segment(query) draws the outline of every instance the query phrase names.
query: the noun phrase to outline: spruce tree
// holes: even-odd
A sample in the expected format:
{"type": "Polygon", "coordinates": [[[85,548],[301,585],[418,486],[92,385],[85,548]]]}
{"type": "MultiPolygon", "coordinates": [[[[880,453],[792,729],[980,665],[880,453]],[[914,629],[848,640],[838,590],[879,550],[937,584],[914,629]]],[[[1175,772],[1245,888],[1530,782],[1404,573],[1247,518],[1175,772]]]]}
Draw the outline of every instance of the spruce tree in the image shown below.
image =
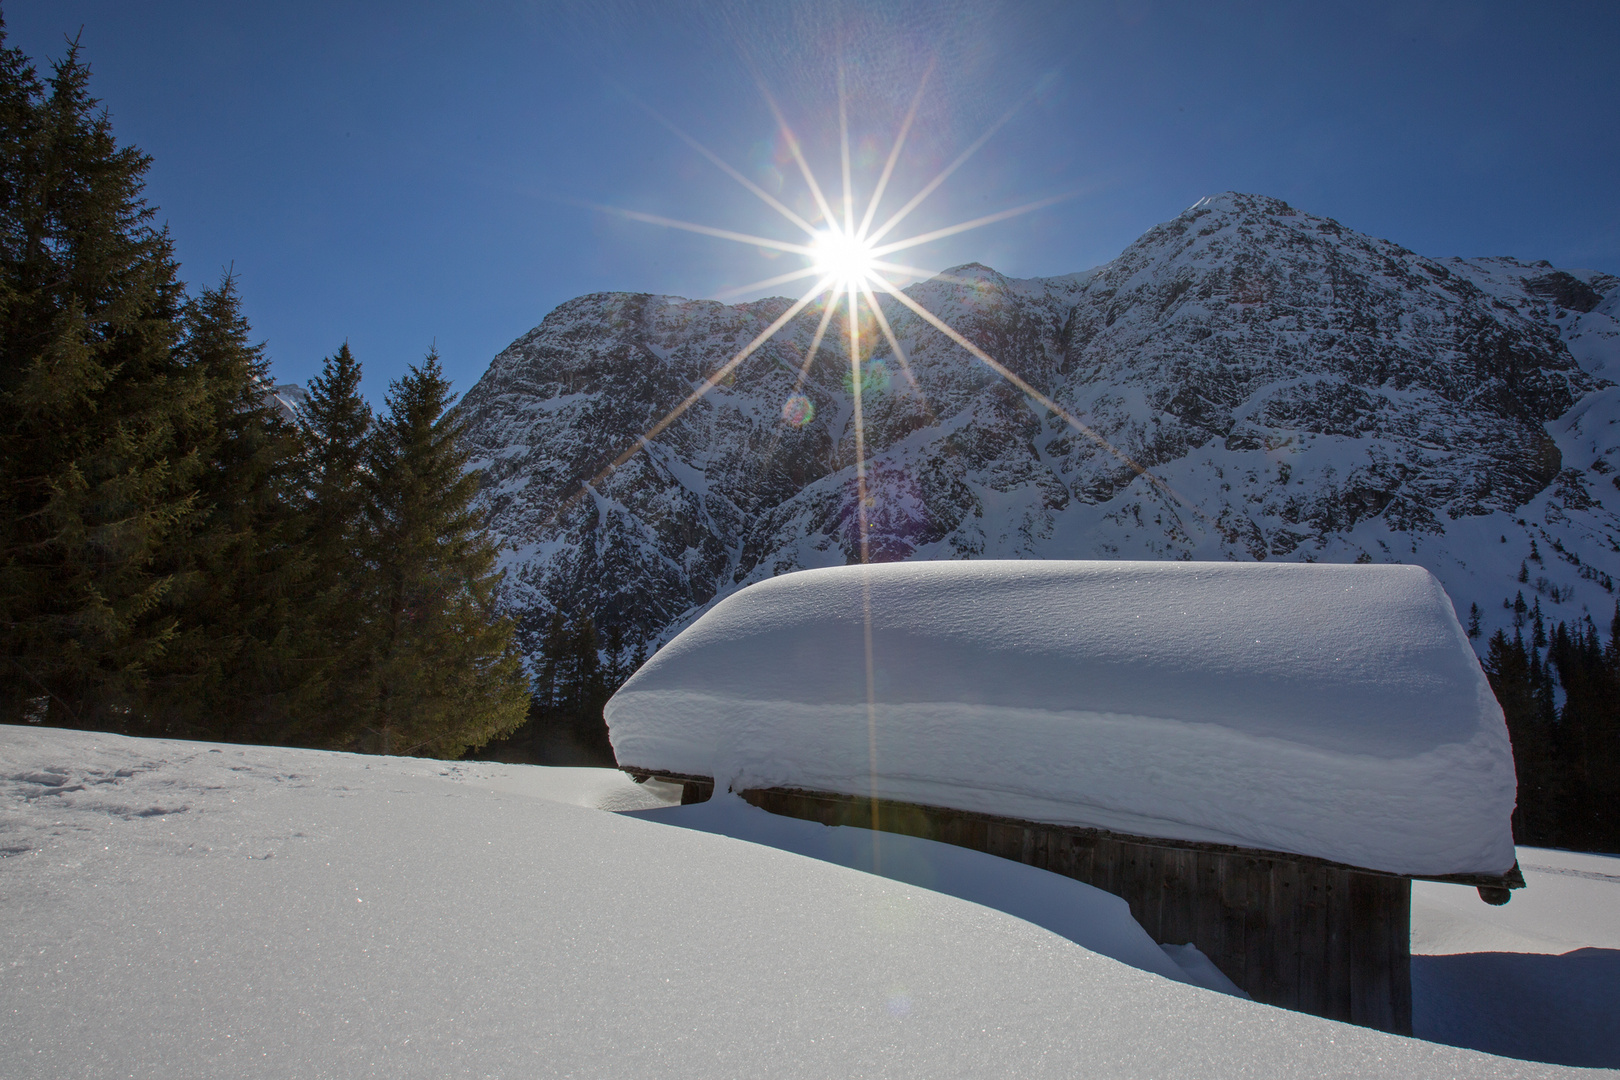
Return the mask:
{"type": "Polygon", "coordinates": [[[316,623],[304,586],[310,570],[297,499],[300,469],[297,433],[270,403],[268,365],[260,345],[252,343],[233,279],[228,274],[217,289],[208,289],[187,306],[178,354],[204,386],[203,407],[181,419],[178,441],[206,465],[197,476],[195,526],[160,558],[178,572],[174,601],[178,621],[176,636],[153,673],[146,711],[148,729],[240,741],[286,742],[294,716],[308,706],[307,691],[314,677],[308,637],[316,623]]]}
{"type": "Polygon", "coordinates": [[[346,558],[356,555],[365,501],[362,478],[372,424],[372,412],[360,393],[362,368],[345,341],[337,353],[324,361],[322,373],[309,382],[307,402],[298,410],[305,438],[304,465],[311,503],[310,544],[322,554],[346,558]]]}
{"type": "Polygon", "coordinates": [[[311,617],[310,651],[311,683],[296,731],[298,740],[322,746],[345,746],[352,738],[351,720],[367,692],[370,642],[367,633],[369,579],[361,570],[370,547],[367,538],[365,468],[373,426],[371,409],[360,393],[362,368],[345,342],[308,386],[308,402],[299,411],[302,448],[304,545],[312,568],[305,586],[311,617]]]}
{"type": "Polygon", "coordinates": [[[0,23],[0,718],[128,730],[153,666],[161,662],[177,630],[172,602],[180,570],[160,564],[159,553],[193,527],[200,456],[176,442],[183,419],[207,407],[202,377],[175,354],[183,295],[166,230],[156,229],[141,190],[150,158],[115,141],[108,118],[88,92],[89,71],[74,44],[43,87],[23,54],[5,47],[0,23]]]}
{"type": "Polygon", "coordinates": [[[1565,788],[1557,845],[1592,850],[1620,850],[1620,711],[1620,675],[1610,658],[1618,646],[1612,633],[1608,649],[1602,645],[1595,625],[1588,615],[1584,626],[1578,622],[1573,629],[1561,622],[1552,630],[1548,665],[1557,669],[1558,680],[1565,689],[1565,700],[1559,712],[1559,758],[1555,768],[1565,788]]]}
{"type": "MultiPolygon", "coordinates": [[[[571,634],[567,686],[567,707],[574,719],[576,730],[581,736],[589,733],[592,709],[598,709],[602,696],[602,676],[599,640],[593,619],[587,614],[575,623],[571,634]]],[[[599,710],[596,719],[600,720],[599,710]]]]}
{"type": "Polygon", "coordinates": [[[1513,819],[1514,836],[1519,843],[1547,843],[1557,832],[1561,791],[1557,786],[1555,732],[1542,716],[1539,699],[1539,664],[1532,665],[1532,654],[1526,650],[1521,634],[1516,633],[1511,643],[1500,628],[1490,637],[1483,666],[1504,715],[1513,749],[1518,785],[1518,797],[1513,819]]]}
{"type": "Polygon", "coordinates": [[[465,421],[454,407],[435,351],[389,389],[387,414],[379,421],[369,447],[365,477],[370,600],[369,683],[356,734],[359,748],[389,753],[453,757],[515,729],[524,720],[530,691],[516,648],[513,623],[496,609],[501,574],[495,568],[497,550],[472,502],[479,481],[466,469],[467,453],[459,446],[465,421]]]}
{"type": "Polygon", "coordinates": [[[606,665],[604,669],[605,690],[609,695],[623,683],[629,674],[625,666],[625,646],[622,628],[616,624],[609,628],[606,647],[606,665]]]}
{"type": "Polygon", "coordinates": [[[546,630],[540,642],[540,662],[534,690],[534,700],[541,718],[546,718],[562,705],[564,671],[567,664],[569,645],[569,632],[561,610],[553,610],[546,621],[546,630]]]}

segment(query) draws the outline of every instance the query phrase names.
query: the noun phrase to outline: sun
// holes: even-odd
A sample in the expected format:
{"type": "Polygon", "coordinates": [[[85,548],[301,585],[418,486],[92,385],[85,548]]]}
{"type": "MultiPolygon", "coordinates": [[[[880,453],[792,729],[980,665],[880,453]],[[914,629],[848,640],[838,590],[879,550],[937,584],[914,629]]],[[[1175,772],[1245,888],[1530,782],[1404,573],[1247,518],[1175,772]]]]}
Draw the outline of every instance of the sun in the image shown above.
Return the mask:
{"type": "Polygon", "coordinates": [[[1187,505],[1168,485],[899,287],[901,279],[935,279],[967,285],[975,283],[892,259],[897,254],[1055,204],[1074,194],[1057,195],[924,232],[894,235],[905,220],[1019,111],[1016,105],[902,204],[884,217],[877,216],[928,85],[926,72],[867,198],[857,200],[843,79],[840,71],[838,117],[842,189],[823,189],[775,100],[760,87],[816,210],[803,216],[649,106],[641,106],[661,124],[782,217],[802,238],[788,241],[592,203],[586,205],[627,218],[802,257],[806,262],[797,269],[717,294],[719,300],[809,279],[810,287],[624,451],[583,484],[575,498],[582,498],[649,444],[802,312],[821,308],[817,327],[783,409],[783,422],[798,428],[814,414],[814,404],[801,393],[838,309],[844,309],[857,496],[856,509],[861,561],[868,562],[867,467],[863,407],[863,367],[868,361],[860,339],[875,328],[903,376],[920,395],[922,390],[883,306],[906,311],[997,373],[1042,411],[1058,417],[1156,488],[1172,507],[1187,505]]]}
{"type": "MultiPolygon", "coordinates": [[[[774,211],[800,234],[794,241],[757,235],[616,207],[586,204],[627,218],[802,257],[806,262],[797,269],[725,291],[717,300],[810,279],[810,287],[632,443],[588,480],[559,508],[552,520],[595,492],[603,481],[654,441],[700,399],[731,378],[736,369],[800,315],[819,306],[819,320],[781,410],[782,423],[797,430],[812,422],[817,411],[805,384],[840,307],[844,314],[842,332],[833,332],[833,349],[846,333],[848,424],[853,435],[854,515],[861,565],[871,561],[868,459],[863,402],[873,369],[886,371],[891,357],[927,410],[922,385],[913,373],[902,342],[884,309],[909,314],[955,344],[1016,388],[1042,418],[1052,414],[1136,473],[1160,493],[1173,519],[1182,505],[1198,512],[1146,468],[899,287],[902,279],[931,279],[971,286],[978,283],[891,259],[894,255],[1051,205],[1070,196],[1055,196],[928,231],[895,234],[906,219],[1017,112],[1016,105],[899,207],[880,219],[878,213],[927,88],[932,65],[925,74],[868,197],[857,200],[843,71],[840,67],[838,115],[841,189],[824,190],[775,100],[762,85],[761,90],[776,119],[781,139],[795,162],[814,209],[801,214],[644,103],[642,107],[669,130],[774,211]],[[883,339],[863,349],[862,338],[875,330],[883,339]]],[[[872,829],[878,830],[875,683],[871,602],[868,594],[864,610],[867,715],[872,774],[872,829]]]]}
{"type": "Polygon", "coordinates": [[[839,228],[829,228],[816,233],[811,239],[810,248],[811,269],[816,277],[831,278],[840,293],[852,286],[862,287],[879,268],[879,260],[872,244],[858,235],[852,235],[839,228]]]}

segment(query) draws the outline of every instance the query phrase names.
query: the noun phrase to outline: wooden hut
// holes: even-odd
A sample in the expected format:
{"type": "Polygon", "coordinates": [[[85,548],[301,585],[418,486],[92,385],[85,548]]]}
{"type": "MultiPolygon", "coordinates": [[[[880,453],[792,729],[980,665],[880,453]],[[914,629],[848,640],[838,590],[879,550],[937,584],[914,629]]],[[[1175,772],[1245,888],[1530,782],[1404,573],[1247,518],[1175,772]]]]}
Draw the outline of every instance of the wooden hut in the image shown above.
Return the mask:
{"type": "Polygon", "coordinates": [[[969,561],[849,568],[786,575],[729,597],[662,650],[609,703],[608,722],[621,768],[685,784],[685,802],[706,799],[718,781],[768,811],[830,824],[863,826],[957,844],[1057,872],[1121,896],[1156,942],[1193,944],[1257,1001],[1400,1033],[1410,1033],[1409,883],[1416,878],[1473,885],[1493,904],[1521,885],[1509,830],[1514,795],[1512,762],[1502,718],[1443,589],[1421,567],[969,561]]]}

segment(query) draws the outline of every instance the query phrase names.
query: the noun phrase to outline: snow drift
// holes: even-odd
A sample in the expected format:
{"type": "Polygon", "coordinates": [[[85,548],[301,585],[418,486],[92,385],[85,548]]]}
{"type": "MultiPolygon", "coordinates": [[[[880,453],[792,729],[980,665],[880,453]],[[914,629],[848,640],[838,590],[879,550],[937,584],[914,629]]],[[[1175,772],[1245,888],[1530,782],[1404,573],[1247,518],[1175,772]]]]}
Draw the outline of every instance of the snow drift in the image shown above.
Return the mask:
{"type": "Polygon", "coordinates": [[[977,561],[856,566],[793,573],[749,587],[720,603],[660,651],[611,700],[605,712],[621,766],[714,778],[720,788],[793,787],[883,798],[1161,838],[1214,842],[1320,857],[1375,870],[1414,875],[1505,872],[1515,863],[1509,822],[1515,795],[1513,761],[1503,718],[1444,591],[1430,573],[1416,566],[977,561]]]}
{"type": "MultiPolygon", "coordinates": [[[[0,1074],[14,1079],[119,1076],[198,1078],[692,1077],[775,1076],[1198,1078],[1574,1077],[1568,1070],[1420,1042],[1215,994],[1130,968],[999,910],[722,835],[703,835],[705,806],[663,809],[686,829],[592,809],[659,806],[658,794],[611,772],[347,755],[276,747],[216,745],[0,725],[0,1074]]],[[[1616,995],[1608,984],[1492,982],[1506,1017],[1570,1002],[1592,1024],[1592,1043],[1609,1038],[1616,995]]],[[[1611,947],[1616,938],[1612,884],[1566,878],[1587,890],[1580,909],[1536,930],[1611,947]]],[[[1429,1014],[1469,1021],[1471,1002],[1419,999],[1429,1014]]],[[[1471,903],[1463,913],[1480,928],[1518,910],[1471,903]]],[[[1500,939],[1446,933],[1458,948],[1500,947],[1500,939]]]]}

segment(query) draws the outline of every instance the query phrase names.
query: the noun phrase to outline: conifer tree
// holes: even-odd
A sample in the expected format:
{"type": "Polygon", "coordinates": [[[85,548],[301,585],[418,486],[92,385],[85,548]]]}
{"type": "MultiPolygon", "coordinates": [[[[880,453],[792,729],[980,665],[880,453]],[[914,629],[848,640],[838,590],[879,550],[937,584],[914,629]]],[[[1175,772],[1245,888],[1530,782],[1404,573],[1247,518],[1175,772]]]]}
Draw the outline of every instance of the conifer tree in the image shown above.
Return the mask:
{"type": "Polygon", "coordinates": [[[606,647],[606,664],[604,670],[605,686],[609,694],[625,681],[629,673],[625,667],[625,653],[623,631],[617,623],[609,629],[606,647]]]}
{"type": "Polygon", "coordinates": [[[590,713],[600,700],[602,686],[599,641],[593,619],[587,614],[575,624],[570,638],[567,686],[567,708],[581,727],[588,722],[590,713]]]}
{"type": "Polygon", "coordinates": [[[365,500],[362,478],[372,424],[372,411],[360,393],[362,368],[345,341],[337,353],[324,361],[322,373],[309,382],[307,402],[298,410],[305,436],[304,465],[312,505],[309,542],[322,556],[351,557],[357,553],[365,500]]]}
{"type": "Polygon", "coordinates": [[[344,746],[352,737],[351,724],[357,702],[366,696],[369,640],[365,631],[368,608],[368,578],[360,571],[368,552],[364,476],[373,423],[371,409],[360,393],[362,368],[345,341],[336,354],[325,359],[321,374],[309,382],[307,403],[299,409],[302,446],[304,543],[312,567],[305,587],[313,630],[310,639],[311,684],[296,732],[299,739],[318,745],[344,746]]]}
{"type": "Polygon", "coordinates": [[[1560,806],[1559,829],[1554,844],[1590,850],[1620,850],[1620,741],[1620,673],[1610,659],[1620,646],[1612,632],[1607,649],[1600,641],[1595,623],[1587,616],[1584,627],[1578,622],[1573,629],[1561,621],[1551,632],[1548,667],[1555,667],[1566,696],[1558,715],[1558,760],[1553,767],[1564,789],[1560,806]]]}
{"type": "Polygon", "coordinates": [[[299,474],[297,433],[268,402],[271,382],[262,347],[252,343],[233,279],[228,274],[217,289],[207,289],[186,307],[179,356],[204,387],[202,406],[180,419],[178,444],[205,464],[196,477],[194,527],[167,547],[159,563],[171,565],[177,574],[173,603],[178,619],[176,635],[154,671],[146,709],[148,729],[241,741],[278,742],[286,739],[293,716],[308,704],[306,690],[313,677],[307,636],[316,624],[303,587],[310,567],[296,501],[299,474]]]}
{"type": "Polygon", "coordinates": [[[623,634],[609,630],[604,664],[602,643],[589,613],[570,621],[561,610],[552,610],[540,644],[535,693],[530,716],[530,739],[545,745],[567,747],[570,753],[582,754],[593,763],[611,764],[614,760],[603,717],[603,706],[623,679],[623,634]]]}
{"type": "Polygon", "coordinates": [[[514,640],[514,624],[495,609],[501,574],[495,569],[497,549],[471,503],[478,484],[460,444],[464,420],[451,405],[450,384],[444,379],[436,353],[430,352],[424,362],[390,387],[387,415],[379,421],[368,449],[365,483],[371,621],[367,696],[358,714],[360,747],[390,753],[453,757],[514,729],[524,720],[530,693],[514,640]]]}
{"type": "Polygon", "coordinates": [[[1521,843],[1544,843],[1557,833],[1561,793],[1556,774],[1556,733],[1541,712],[1539,689],[1539,662],[1534,663],[1517,631],[1511,643],[1500,628],[1490,637],[1483,667],[1504,714],[1513,748],[1518,785],[1518,798],[1513,817],[1514,836],[1521,843]]]}
{"type": "Polygon", "coordinates": [[[547,628],[541,640],[540,661],[534,695],[535,702],[541,715],[546,717],[552,710],[560,707],[563,695],[563,670],[567,660],[569,635],[563,614],[558,610],[552,610],[547,621],[547,628]]]}
{"type": "Polygon", "coordinates": [[[6,48],[0,24],[0,717],[127,730],[152,666],[160,663],[177,629],[172,601],[179,571],[159,565],[159,553],[193,526],[199,457],[175,442],[180,423],[206,405],[201,376],[174,355],[183,296],[166,231],[154,228],[141,189],[150,158],[115,141],[108,118],[88,92],[89,71],[74,44],[43,87],[21,51],[6,48]]]}

